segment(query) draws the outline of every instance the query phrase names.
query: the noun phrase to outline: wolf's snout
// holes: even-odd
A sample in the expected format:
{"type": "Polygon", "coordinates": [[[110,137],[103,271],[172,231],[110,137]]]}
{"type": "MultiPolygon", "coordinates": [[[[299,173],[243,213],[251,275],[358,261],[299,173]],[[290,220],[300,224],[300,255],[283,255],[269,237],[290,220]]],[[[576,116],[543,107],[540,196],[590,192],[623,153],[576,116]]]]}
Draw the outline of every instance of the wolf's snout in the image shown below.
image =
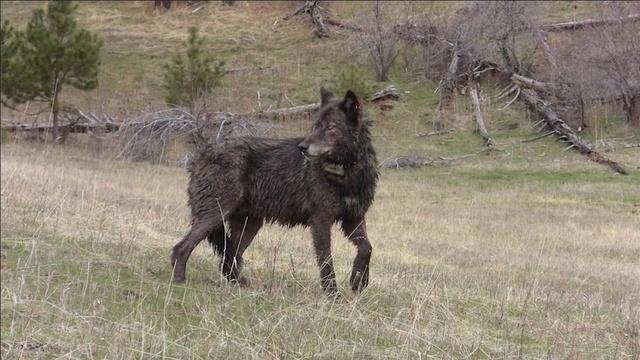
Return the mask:
{"type": "Polygon", "coordinates": [[[303,141],[297,145],[298,149],[303,152],[306,152],[309,146],[305,141],[303,141]]]}

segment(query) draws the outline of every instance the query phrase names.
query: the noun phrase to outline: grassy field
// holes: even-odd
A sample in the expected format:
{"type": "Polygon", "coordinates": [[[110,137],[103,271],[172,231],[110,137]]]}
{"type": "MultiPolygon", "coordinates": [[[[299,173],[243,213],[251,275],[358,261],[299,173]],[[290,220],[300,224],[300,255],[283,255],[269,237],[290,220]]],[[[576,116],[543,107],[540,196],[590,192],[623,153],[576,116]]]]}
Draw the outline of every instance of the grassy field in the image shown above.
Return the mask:
{"type": "MultiPolygon", "coordinates": [[[[590,127],[582,135],[629,170],[630,176],[618,176],[549,138],[527,143],[521,141],[536,136],[527,113],[516,103],[507,108],[486,102],[487,128],[497,143],[496,150],[444,166],[407,170],[383,170],[375,203],[367,218],[373,250],[370,287],[358,297],[346,291],[355,248],[334,228],[333,252],[342,299],[334,303],[322,295],[308,231],[266,225],[246,253],[246,271],[253,285],[245,290],[226,284],[217,271],[218,261],[204,244],[197,248],[188,266],[189,281],[183,285],[170,284],[169,250],[187,232],[186,173],[180,167],[115,161],[111,152],[99,152],[93,138],[71,137],[65,147],[1,137],[1,354],[3,359],[107,358],[238,359],[290,358],[347,359],[460,359],[465,358],[640,359],[640,148],[625,146],[640,142],[640,132],[621,125],[618,113],[590,113],[590,127]]],[[[88,110],[126,116],[162,106],[161,67],[186,37],[188,25],[198,25],[210,41],[208,46],[234,69],[254,69],[230,73],[217,91],[211,109],[247,113],[258,109],[258,92],[262,108],[290,106],[284,95],[297,105],[317,101],[319,86],[328,84],[342,68],[355,63],[369,69],[343,31],[323,40],[314,39],[309,24],[297,19],[281,21],[297,4],[244,2],[230,8],[213,1],[198,12],[182,7],[167,13],[153,12],[150,2],[79,3],[79,22],[104,39],[99,89],[86,93],[65,89],[62,100],[88,110]]],[[[372,132],[379,160],[403,154],[422,154],[434,158],[477,153],[483,146],[480,137],[472,132],[467,96],[457,96],[451,108],[450,135],[415,137],[427,128],[437,103],[436,84],[404,72],[401,60],[390,78],[404,96],[389,112],[366,106],[375,123],[372,132]]],[[[589,17],[593,2],[556,2],[543,5],[543,21],[561,21],[589,17]]],[[[21,27],[42,2],[1,1],[2,17],[21,27]]],[[[401,5],[447,17],[461,2],[412,3],[401,5]]],[[[334,2],[328,6],[344,20],[356,21],[364,3],[334,2]]],[[[309,128],[308,120],[278,121],[276,136],[301,135],[309,128]]],[[[3,119],[22,121],[25,115],[2,108],[3,119]]],[[[500,90],[485,85],[484,99],[500,90]]]]}
{"type": "Polygon", "coordinates": [[[188,222],[184,171],[180,168],[120,162],[89,157],[83,151],[20,143],[2,144],[2,358],[287,358],[600,358],[637,359],[640,353],[640,263],[640,185],[640,175],[616,176],[600,167],[571,167],[572,156],[561,160],[570,170],[555,169],[522,161],[502,164],[492,159],[480,159],[452,167],[433,167],[407,171],[383,170],[376,202],[369,215],[369,229],[374,248],[371,286],[358,298],[348,293],[346,285],[354,250],[335,228],[333,245],[338,277],[345,299],[334,303],[322,297],[307,231],[266,226],[248,251],[246,269],[253,286],[244,290],[227,285],[217,272],[217,262],[208,246],[199,246],[190,263],[187,285],[171,285],[168,257],[172,245],[186,232],[188,222]]]}

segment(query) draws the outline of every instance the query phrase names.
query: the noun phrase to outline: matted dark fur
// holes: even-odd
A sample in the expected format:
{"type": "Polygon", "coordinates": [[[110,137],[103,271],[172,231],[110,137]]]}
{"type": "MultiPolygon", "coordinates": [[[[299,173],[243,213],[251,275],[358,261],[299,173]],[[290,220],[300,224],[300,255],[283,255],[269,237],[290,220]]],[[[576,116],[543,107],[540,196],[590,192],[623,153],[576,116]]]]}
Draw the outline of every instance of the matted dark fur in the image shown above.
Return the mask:
{"type": "Polygon", "coordinates": [[[192,215],[191,231],[172,249],[173,281],[184,282],[186,264],[193,249],[206,237],[221,257],[222,272],[231,281],[247,285],[247,280],[240,275],[243,254],[265,221],[291,226],[300,225],[310,227],[323,289],[330,293],[337,293],[337,287],[332,261],[330,232],[332,224],[340,221],[344,234],[358,247],[350,280],[352,290],[357,292],[368,285],[370,259],[372,248],[366,233],[365,215],[373,201],[378,177],[376,156],[371,141],[368,122],[364,118],[357,98],[351,90],[340,100],[324,89],[321,89],[321,107],[314,116],[313,127],[307,137],[280,140],[250,137],[233,138],[220,145],[207,145],[196,154],[189,164],[190,180],[188,188],[189,204],[192,215]]]}

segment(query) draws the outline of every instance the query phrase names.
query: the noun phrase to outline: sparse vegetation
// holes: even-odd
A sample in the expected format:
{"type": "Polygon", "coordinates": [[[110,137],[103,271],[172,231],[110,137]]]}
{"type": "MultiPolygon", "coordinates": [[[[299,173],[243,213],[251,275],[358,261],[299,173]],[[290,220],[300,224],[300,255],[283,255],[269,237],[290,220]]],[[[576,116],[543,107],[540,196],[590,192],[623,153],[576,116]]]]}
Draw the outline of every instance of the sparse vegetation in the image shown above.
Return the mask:
{"type": "Polygon", "coordinates": [[[333,84],[331,90],[336,94],[344,94],[349,90],[353,91],[365,100],[374,93],[375,89],[371,81],[368,77],[368,74],[360,67],[352,65],[344,69],[335,76],[335,79],[330,80],[333,84]]]}
{"type": "MultiPolygon", "coordinates": [[[[637,280],[639,250],[637,228],[640,194],[637,177],[612,176],[598,167],[584,168],[580,157],[564,155],[543,164],[506,157],[500,165],[488,158],[451,167],[382,172],[380,188],[369,218],[369,235],[374,245],[370,288],[356,298],[347,289],[350,264],[355,250],[334,228],[333,250],[339,286],[346,300],[334,304],[322,296],[308,231],[266,226],[245,254],[245,268],[255,285],[244,290],[231,286],[220,276],[212,250],[204,245],[196,249],[190,264],[190,281],[185,285],[170,285],[169,249],[188,227],[184,170],[174,167],[92,160],[74,151],[3,143],[2,154],[2,358],[50,358],[72,353],[77,357],[118,358],[155,357],[192,358],[358,358],[460,358],[470,355],[485,358],[540,358],[549,355],[564,358],[637,358],[640,287],[637,280]],[[559,163],[572,164],[569,170],[558,170],[559,163]]],[[[532,156],[552,150],[550,141],[532,156]]]]}
{"type": "MultiPolygon", "coordinates": [[[[120,120],[141,120],[130,134],[142,134],[141,146],[122,157],[162,163],[132,162],[113,158],[128,149],[110,135],[71,134],[63,148],[0,131],[1,191],[0,263],[1,275],[0,348],[2,359],[125,358],[233,359],[237,358],[416,359],[504,358],[637,359],[640,355],[640,264],[640,241],[637,225],[640,214],[640,130],[627,121],[621,104],[592,102],[583,108],[589,124],[579,134],[601,153],[625,166],[630,175],[620,177],[536,130],[540,125],[496,74],[476,79],[485,123],[495,145],[490,152],[476,133],[463,76],[453,86],[444,133],[418,137],[433,130],[427,124],[437,111],[440,83],[451,57],[451,45],[441,40],[455,33],[454,20],[492,20],[490,13],[464,15],[468,2],[411,2],[390,10],[400,23],[428,24],[414,35],[427,36],[431,44],[398,40],[396,61],[388,69],[388,82],[375,84],[375,90],[393,83],[402,97],[383,112],[378,104],[363,104],[373,122],[372,137],[380,162],[403,155],[432,165],[402,170],[382,169],[379,188],[366,222],[373,249],[369,287],[358,297],[348,291],[349,271],[356,250],[334,226],[332,249],[341,301],[333,302],[322,295],[309,231],[266,225],[245,254],[245,271],[254,284],[244,290],[230,285],[219,275],[218,262],[210,248],[202,245],[193,252],[186,285],[171,284],[170,252],[188,227],[186,174],[183,168],[192,118],[182,116],[183,109],[165,109],[164,66],[189,40],[188,26],[199,28],[200,54],[226,60],[224,82],[212,90],[205,110],[222,118],[203,117],[211,142],[227,112],[243,115],[316,102],[319,86],[367,88],[376,75],[369,58],[354,46],[355,30],[330,24],[329,37],[315,37],[309,18],[282,22],[282,17],[297,10],[303,2],[201,2],[194,8],[175,1],[168,11],[154,11],[154,2],[104,2],[77,2],[76,25],[102,38],[96,89],[86,91],[65,85],[58,94],[63,103],[120,120]],[[152,115],[172,112],[171,118],[152,115]]],[[[578,88],[598,77],[582,68],[590,59],[575,57],[583,43],[596,60],[607,51],[633,54],[637,46],[623,41],[634,34],[620,32],[608,48],[597,48],[598,36],[582,38],[590,28],[576,38],[560,32],[549,36],[548,43],[562,73],[582,75],[578,88]]],[[[605,17],[600,2],[538,2],[530,17],[539,24],[605,17]]],[[[34,10],[48,6],[44,2],[1,2],[3,77],[13,34],[24,33],[34,10]]],[[[543,48],[514,46],[521,69],[540,74],[539,81],[566,83],[548,63],[543,48]]],[[[311,125],[307,118],[303,116],[250,123],[264,126],[261,131],[238,132],[230,125],[224,131],[283,137],[304,135],[311,125]]],[[[320,2],[320,9],[347,24],[361,25],[363,11],[371,15],[373,2],[320,2]]],[[[2,122],[47,122],[51,107],[28,102],[14,108],[2,107],[2,122]]],[[[503,66],[498,48],[490,48],[492,60],[503,66]]],[[[610,78],[601,92],[606,95],[614,86],[610,78]]],[[[616,36],[615,27],[601,36],[616,36]]]]}
{"type": "Polygon", "coordinates": [[[394,30],[395,21],[391,19],[393,14],[389,10],[393,8],[393,4],[379,1],[371,1],[366,4],[367,9],[361,16],[362,21],[358,26],[362,29],[354,34],[360,46],[362,46],[367,54],[374,70],[377,81],[388,81],[391,68],[399,54],[398,44],[399,40],[394,30]]]}
{"type": "Polygon", "coordinates": [[[203,47],[205,39],[198,35],[198,29],[190,26],[188,39],[185,45],[185,53],[175,55],[170,63],[165,65],[164,80],[164,86],[167,93],[165,100],[168,105],[173,106],[184,106],[188,108],[194,113],[194,108],[199,100],[205,103],[200,105],[206,107],[206,101],[215,87],[219,86],[224,75],[224,62],[215,60],[210,54],[206,53],[203,47]]]}
{"type": "Polygon", "coordinates": [[[33,15],[24,32],[14,32],[6,21],[3,26],[2,37],[2,103],[6,106],[10,103],[19,104],[31,101],[38,101],[48,103],[53,124],[53,138],[57,141],[64,141],[65,134],[58,135],[58,118],[60,107],[59,95],[65,85],[69,85],[81,90],[95,89],[98,84],[98,70],[101,42],[96,35],[78,27],[74,18],[75,5],[68,1],[59,0],[48,3],[47,10],[39,9],[33,11],[33,15]]]}

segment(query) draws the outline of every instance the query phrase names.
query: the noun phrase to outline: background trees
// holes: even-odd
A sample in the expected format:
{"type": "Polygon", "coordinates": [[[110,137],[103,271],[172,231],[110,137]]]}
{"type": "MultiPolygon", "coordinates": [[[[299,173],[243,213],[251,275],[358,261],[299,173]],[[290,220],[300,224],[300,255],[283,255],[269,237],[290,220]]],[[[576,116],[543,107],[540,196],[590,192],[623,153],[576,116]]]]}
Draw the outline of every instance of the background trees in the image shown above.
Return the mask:
{"type": "Polygon", "coordinates": [[[3,104],[11,106],[29,101],[48,102],[53,124],[53,136],[56,142],[65,141],[64,133],[60,134],[58,125],[59,105],[59,95],[64,86],[69,85],[78,89],[87,90],[96,88],[98,83],[97,79],[101,41],[93,34],[86,30],[79,28],[73,16],[76,6],[67,1],[52,1],[47,6],[47,10],[39,9],[35,10],[24,31],[14,31],[7,21],[2,25],[2,83],[1,88],[3,104]]]}
{"type": "Polygon", "coordinates": [[[224,68],[224,61],[218,61],[203,49],[204,38],[198,35],[198,30],[195,26],[188,29],[189,37],[185,44],[185,50],[184,54],[176,54],[170,63],[165,65],[164,80],[164,87],[166,91],[165,102],[171,106],[184,106],[189,108],[193,114],[196,101],[203,101],[203,106],[206,106],[207,96],[211,94],[212,89],[220,85],[225,73],[224,68]]]}

